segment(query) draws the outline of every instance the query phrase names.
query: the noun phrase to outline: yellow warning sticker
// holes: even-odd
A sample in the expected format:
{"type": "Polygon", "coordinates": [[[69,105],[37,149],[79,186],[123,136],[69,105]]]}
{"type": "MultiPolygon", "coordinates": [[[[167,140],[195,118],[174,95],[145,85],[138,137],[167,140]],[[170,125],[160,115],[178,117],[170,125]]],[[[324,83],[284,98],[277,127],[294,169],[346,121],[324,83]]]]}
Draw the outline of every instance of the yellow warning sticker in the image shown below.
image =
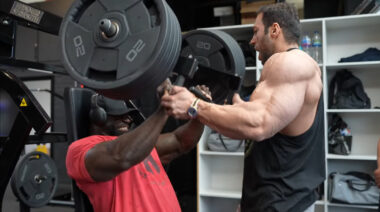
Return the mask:
{"type": "Polygon", "coordinates": [[[27,107],[27,104],[25,98],[22,98],[22,100],[20,104],[20,107],[27,107]]]}

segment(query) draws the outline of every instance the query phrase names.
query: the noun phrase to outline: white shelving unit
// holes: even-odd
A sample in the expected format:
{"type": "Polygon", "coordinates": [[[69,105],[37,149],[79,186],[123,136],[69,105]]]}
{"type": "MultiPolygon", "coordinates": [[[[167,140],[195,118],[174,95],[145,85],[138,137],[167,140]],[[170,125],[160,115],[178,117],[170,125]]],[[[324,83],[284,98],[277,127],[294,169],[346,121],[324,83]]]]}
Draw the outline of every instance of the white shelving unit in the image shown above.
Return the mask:
{"type": "MultiPolygon", "coordinates": [[[[372,109],[376,106],[380,106],[380,61],[339,63],[340,58],[348,57],[362,52],[371,47],[380,48],[380,14],[367,14],[369,15],[349,16],[301,20],[302,34],[306,32],[310,34],[316,30],[321,32],[323,48],[323,63],[319,64],[323,74],[325,121],[326,171],[327,175],[324,184],[324,193],[321,200],[316,202],[316,212],[373,212],[377,210],[377,206],[365,205],[353,205],[332,203],[328,201],[328,189],[327,183],[328,175],[332,172],[360,171],[372,174],[376,167],[376,154],[377,142],[380,137],[380,109],[372,109]],[[328,102],[328,87],[332,78],[338,70],[346,69],[350,71],[363,82],[364,89],[371,100],[371,109],[331,109],[327,108],[328,102]],[[328,143],[327,139],[328,117],[334,113],[338,113],[349,126],[353,136],[351,154],[347,156],[328,154],[328,143]]],[[[211,130],[207,127],[198,144],[198,211],[203,212],[228,212],[235,211],[240,201],[242,188],[244,154],[240,152],[236,153],[224,152],[213,152],[208,150],[206,142],[211,130]]],[[[252,34],[252,25],[242,25],[207,28],[221,30],[231,35],[237,40],[243,40],[250,41],[252,34]]],[[[249,84],[258,81],[263,66],[256,56],[256,67],[246,67],[246,74],[243,84],[249,84]]]]}

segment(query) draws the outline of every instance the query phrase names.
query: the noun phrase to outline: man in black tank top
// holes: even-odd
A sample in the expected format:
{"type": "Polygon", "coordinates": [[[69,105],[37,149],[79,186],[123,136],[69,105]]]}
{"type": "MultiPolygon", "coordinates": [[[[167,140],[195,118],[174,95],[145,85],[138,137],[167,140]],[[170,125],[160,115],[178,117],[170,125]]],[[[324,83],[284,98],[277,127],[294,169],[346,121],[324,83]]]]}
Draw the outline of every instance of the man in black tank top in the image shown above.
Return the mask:
{"type": "Polygon", "coordinates": [[[280,3],[262,7],[259,11],[253,29],[253,35],[251,43],[259,53],[259,58],[264,64],[259,81],[248,102],[244,102],[237,93],[233,99],[233,105],[218,105],[199,100],[185,88],[176,86],[173,87],[171,96],[165,96],[160,104],[167,109],[168,113],[176,118],[183,119],[193,118],[227,136],[236,139],[245,139],[250,140],[246,144],[242,200],[241,201],[241,211],[265,212],[270,211],[313,211],[313,205],[317,198],[316,189],[325,180],[324,123],[324,118],[321,72],[318,65],[309,55],[298,49],[298,41],[300,37],[300,24],[296,10],[293,6],[285,3],[280,3]],[[197,111],[190,116],[187,112],[189,108],[197,111]]]}

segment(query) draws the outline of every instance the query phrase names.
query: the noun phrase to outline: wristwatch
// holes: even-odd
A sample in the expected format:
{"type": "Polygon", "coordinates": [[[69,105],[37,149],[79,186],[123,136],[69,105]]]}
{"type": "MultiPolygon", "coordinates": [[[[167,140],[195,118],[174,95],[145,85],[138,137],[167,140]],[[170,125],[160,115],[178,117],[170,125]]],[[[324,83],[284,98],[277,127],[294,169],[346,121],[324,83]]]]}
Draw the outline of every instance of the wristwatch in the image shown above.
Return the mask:
{"type": "Polygon", "coordinates": [[[196,98],[192,103],[188,109],[187,114],[188,112],[188,114],[192,119],[196,118],[197,115],[197,111],[198,103],[200,99],[198,98],[196,98]]]}

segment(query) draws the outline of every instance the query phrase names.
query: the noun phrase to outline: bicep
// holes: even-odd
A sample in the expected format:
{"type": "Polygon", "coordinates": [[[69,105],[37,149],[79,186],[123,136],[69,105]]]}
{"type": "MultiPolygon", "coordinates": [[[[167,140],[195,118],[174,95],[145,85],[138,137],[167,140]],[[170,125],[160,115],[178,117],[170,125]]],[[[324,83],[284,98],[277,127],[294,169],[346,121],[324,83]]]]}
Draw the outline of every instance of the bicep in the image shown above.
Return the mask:
{"type": "Polygon", "coordinates": [[[112,145],[114,141],[109,141],[111,142],[106,142],[100,143],[95,146],[88,151],[85,156],[85,165],[88,172],[92,179],[96,181],[106,181],[112,179],[120,173],[126,169],[122,168],[125,167],[122,160],[118,160],[110,151],[112,145]]]}

